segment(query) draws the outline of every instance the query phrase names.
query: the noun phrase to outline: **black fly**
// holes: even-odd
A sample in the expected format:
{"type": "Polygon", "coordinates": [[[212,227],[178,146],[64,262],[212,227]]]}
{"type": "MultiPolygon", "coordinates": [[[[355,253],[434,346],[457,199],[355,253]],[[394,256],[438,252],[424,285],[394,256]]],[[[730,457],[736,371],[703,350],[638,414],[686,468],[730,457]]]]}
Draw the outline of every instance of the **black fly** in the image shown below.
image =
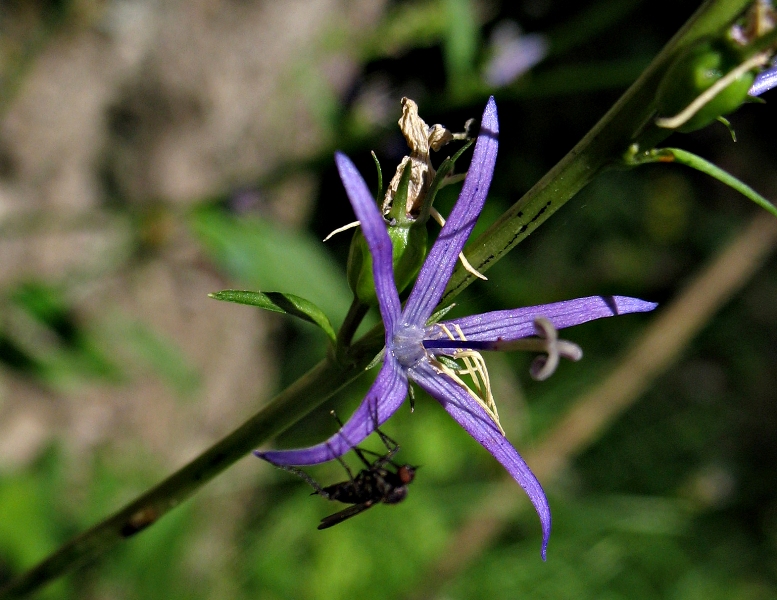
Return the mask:
{"type": "Polygon", "coordinates": [[[351,470],[341,458],[337,458],[348,474],[349,480],[323,487],[305,472],[295,467],[280,466],[284,469],[294,473],[309,483],[314,489],[314,493],[327,499],[353,505],[320,520],[319,529],[326,529],[352,517],[379,503],[394,504],[401,502],[407,496],[408,486],[414,479],[416,467],[407,464],[399,465],[391,459],[399,450],[399,445],[376,427],[377,432],[388,451],[384,456],[356,446],[352,448],[365,467],[354,476],[351,470]],[[370,454],[376,457],[371,463],[364,454],[370,454]]]}

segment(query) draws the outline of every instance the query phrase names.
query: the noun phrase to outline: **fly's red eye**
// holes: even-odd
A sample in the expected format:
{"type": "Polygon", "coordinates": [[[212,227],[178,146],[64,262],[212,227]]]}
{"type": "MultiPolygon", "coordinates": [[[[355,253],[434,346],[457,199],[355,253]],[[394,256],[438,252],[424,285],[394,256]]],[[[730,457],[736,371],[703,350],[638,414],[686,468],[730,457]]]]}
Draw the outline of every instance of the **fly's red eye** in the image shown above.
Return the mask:
{"type": "Polygon", "coordinates": [[[409,465],[404,465],[398,468],[397,473],[402,483],[406,484],[412,482],[414,478],[415,472],[415,468],[409,465]]]}

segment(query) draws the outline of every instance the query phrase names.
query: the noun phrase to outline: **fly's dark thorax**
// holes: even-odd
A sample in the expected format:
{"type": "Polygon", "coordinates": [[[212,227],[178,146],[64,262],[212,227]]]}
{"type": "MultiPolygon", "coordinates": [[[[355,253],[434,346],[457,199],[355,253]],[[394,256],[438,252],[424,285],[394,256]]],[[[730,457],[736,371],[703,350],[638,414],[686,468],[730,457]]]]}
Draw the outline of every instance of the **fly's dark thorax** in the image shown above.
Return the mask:
{"type": "Polygon", "coordinates": [[[335,500],[345,503],[357,504],[371,501],[392,504],[399,502],[405,498],[407,494],[406,484],[398,474],[387,469],[381,469],[361,470],[352,481],[343,482],[329,486],[323,489],[331,500],[335,500]]]}

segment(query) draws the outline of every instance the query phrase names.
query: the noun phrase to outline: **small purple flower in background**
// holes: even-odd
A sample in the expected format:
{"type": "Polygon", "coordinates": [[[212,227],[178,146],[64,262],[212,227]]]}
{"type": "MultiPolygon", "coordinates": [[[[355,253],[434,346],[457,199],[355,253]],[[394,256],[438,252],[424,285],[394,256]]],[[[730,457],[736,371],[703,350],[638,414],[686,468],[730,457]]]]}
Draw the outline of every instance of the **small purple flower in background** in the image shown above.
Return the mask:
{"type": "Polygon", "coordinates": [[[498,145],[498,122],[495,102],[491,97],[485,110],[469,171],[457,203],[431,249],[403,310],[394,281],[391,244],[384,219],[365,183],[353,164],[345,155],[337,153],[335,158],[341,178],[372,255],[375,287],[386,334],[383,366],[364,400],[341,430],[324,443],[304,449],[256,452],[259,457],[277,465],[302,466],[326,462],[344,454],[372,433],[398,409],[407,396],[410,380],[439,402],[462,427],[499,461],[527,493],[540,518],[543,532],[542,557],[545,558],[551,525],[550,509],[541,485],[516,450],[505,437],[498,419],[483,362],[477,350],[526,349],[548,354],[532,367],[534,377],[545,378],[551,374],[561,355],[576,361],[583,355],[575,344],[557,339],[556,330],[603,317],[653,310],[656,304],[621,296],[597,296],[538,306],[492,312],[426,325],[440,299],[463,247],[473,228],[485,201],[493,174],[498,145]],[[458,374],[470,375],[474,382],[475,392],[466,385],[458,374]],[[457,368],[451,359],[461,359],[465,367],[457,368]]]}
{"type": "Polygon", "coordinates": [[[503,21],[496,26],[491,36],[491,50],[493,54],[485,69],[485,78],[487,83],[494,87],[502,87],[510,84],[521,75],[543,60],[547,54],[549,45],[546,36],[539,34],[523,34],[518,24],[513,21],[503,21]]]}
{"type": "Polygon", "coordinates": [[[777,59],[772,61],[771,67],[762,71],[757,75],[753,84],[747,94],[754,97],[759,96],[777,86],[777,59]]]}

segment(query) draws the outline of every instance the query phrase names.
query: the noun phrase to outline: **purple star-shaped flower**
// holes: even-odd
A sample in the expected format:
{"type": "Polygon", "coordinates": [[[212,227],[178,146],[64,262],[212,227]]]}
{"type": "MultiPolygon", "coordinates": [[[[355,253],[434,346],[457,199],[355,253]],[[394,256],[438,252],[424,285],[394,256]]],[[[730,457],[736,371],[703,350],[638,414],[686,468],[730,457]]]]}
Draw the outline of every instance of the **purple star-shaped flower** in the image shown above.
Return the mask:
{"type": "Polygon", "coordinates": [[[492,177],[498,146],[498,122],[495,101],[491,98],[486,107],[470,167],[459,199],[431,249],[403,310],[394,281],[391,242],[387,233],[387,225],[365,183],[353,164],[345,155],[337,153],[335,159],[343,183],[373,257],[373,273],[380,311],[385,327],[385,351],[382,368],[364,400],[341,430],[324,443],[304,449],[256,452],[258,456],[276,465],[301,466],[326,462],[342,455],[366,438],[398,409],[407,396],[410,380],[438,401],[461,426],[500,462],[527,493],[540,518],[543,532],[542,557],[545,558],[551,525],[550,509],[541,485],[516,450],[505,437],[501,427],[484,405],[438,357],[442,355],[455,357],[463,349],[486,350],[504,349],[530,336],[545,333],[548,356],[545,367],[562,355],[577,360],[574,344],[555,340],[555,330],[604,317],[652,310],[656,304],[621,296],[598,296],[538,306],[492,312],[426,325],[441,297],[464,245],[484,204],[492,177]]]}

